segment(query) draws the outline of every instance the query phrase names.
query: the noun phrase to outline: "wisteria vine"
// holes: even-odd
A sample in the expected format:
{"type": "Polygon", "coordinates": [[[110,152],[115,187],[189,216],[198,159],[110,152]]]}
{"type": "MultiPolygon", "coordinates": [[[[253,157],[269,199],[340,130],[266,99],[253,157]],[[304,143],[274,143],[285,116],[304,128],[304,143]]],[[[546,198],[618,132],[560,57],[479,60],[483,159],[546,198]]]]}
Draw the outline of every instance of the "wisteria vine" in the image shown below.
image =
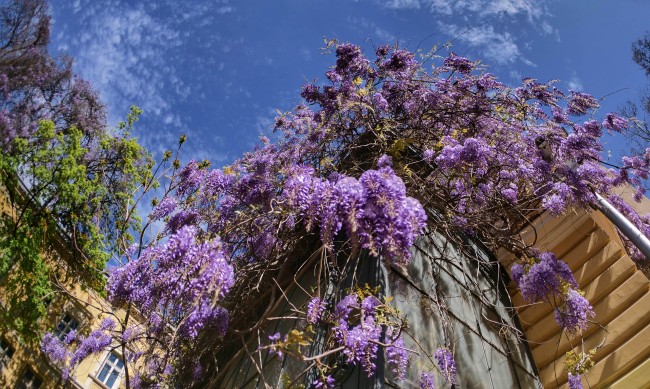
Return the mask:
{"type": "MultiPolygon", "coordinates": [[[[266,351],[278,358],[292,358],[306,368],[303,373],[286,379],[300,383],[310,376],[315,387],[334,387],[336,371],[342,364],[360,367],[369,377],[375,373],[379,353],[383,353],[395,379],[402,380],[410,357],[419,351],[405,348],[408,326],[381,293],[356,281],[354,262],[364,253],[397,268],[408,267],[413,243],[423,234],[439,233],[462,246],[461,236],[469,236],[493,251],[504,248],[517,258],[510,271],[526,302],[547,301],[554,305],[556,322],[571,336],[579,336],[595,315],[567,265],[551,253],[538,251],[516,237],[534,215],[545,211],[555,215],[594,205],[596,192],[613,200],[647,236],[648,222],[611,195],[612,187],[630,183],[643,196],[640,180],[647,179],[650,153],[625,158],[619,169],[605,168],[601,161],[603,131],[622,131],[627,125],[626,119],[610,113],[601,122],[592,118],[599,101],[583,92],[564,93],[553,85],[526,78],[518,88],[507,87],[473,61],[453,54],[443,59],[431,54],[424,62],[436,65],[427,71],[414,53],[396,47],[379,46],[372,61],[354,44],[330,42],[337,62],[326,74],[327,81],[305,85],[301,93],[305,103],[276,118],[277,142],[262,139],[261,145],[228,167],[211,170],[206,163],[172,164],[163,183],[164,194],[151,213],[147,227],[161,221],[164,226],[148,246],[136,248],[131,261],[112,271],[107,285],[110,302],[138,314],[139,320],[103,330],[113,335],[112,346],[125,343],[138,350],[130,359],[136,361],[131,385],[162,382],[219,385],[236,355],[252,359],[261,375],[264,369],[253,356],[266,351]],[[306,300],[302,306],[287,300],[285,290],[300,288],[298,278],[307,269],[317,275],[313,291],[302,290],[306,300]],[[276,320],[295,322],[295,328],[283,333],[266,330],[276,320]],[[290,302],[290,313],[279,310],[279,301],[290,302]],[[320,350],[308,351],[317,338],[320,350]]],[[[436,380],[454,385],[469,366],[455,366],[452,339],[446,339],[431,359],[432,370],[420,372],[421,388],[432,388],[436,380]]],[[[79,359],[58,348],[59,341],[48,336],[43,346],[55,360],[71,364],[79,359]]],[[[571,387],[578,387],[583,369],[571,370],[571,387]]],[[[69,347],[96,352],[96,348],[69,343],[69,347]]]]}

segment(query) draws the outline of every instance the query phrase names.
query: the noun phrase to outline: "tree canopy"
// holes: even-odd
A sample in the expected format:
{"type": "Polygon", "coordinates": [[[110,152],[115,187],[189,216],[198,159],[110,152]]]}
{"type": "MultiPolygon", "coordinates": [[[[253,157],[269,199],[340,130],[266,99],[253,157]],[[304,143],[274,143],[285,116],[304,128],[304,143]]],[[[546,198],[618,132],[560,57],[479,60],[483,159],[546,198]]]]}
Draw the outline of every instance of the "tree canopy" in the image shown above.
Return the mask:
{"type": "Polygon", "coordinates": [[[50,21],[46,2],[41,0],[13,0],[0,3],[0,182],[4,197],[8,203],[0,221],[0,273],[7,292],[7,305],[3,307],[0,320],[2,326],[16,330],[28,339],[33,339],[39,332],[37,321],[45,312],[46,306],[58,289],[56,284],[69,285],[72,281],[102,292],[105,281],[104,271],[108,258],[119,251],[118,239],[129,241],[130,230],[139,228],[132,201],[137,189],[150,176],[151,158],[129,133],[138,115],[136,108],[116,131],[108,128],[103,105],[89,84],[74,75],[70,58],[52,58],[48,52],[50,21]]]}
{"type": "MultiPolygon", "coordinates": [[[[650,144],[650,131],[647,120],[650,113],[650,84],[647,84],[644,88],[639,91],[639,101],[628,100],[622,110],[623,114],[629,117],[631,121],[631,125],[628,131],[628,137],[634,151],[640,152],[650,144]]],[[[644,71],[646,76],[650,77],[650,32],[646,32],[644,36],[636,40],[632,45],[632,60],[644,71]]]]}

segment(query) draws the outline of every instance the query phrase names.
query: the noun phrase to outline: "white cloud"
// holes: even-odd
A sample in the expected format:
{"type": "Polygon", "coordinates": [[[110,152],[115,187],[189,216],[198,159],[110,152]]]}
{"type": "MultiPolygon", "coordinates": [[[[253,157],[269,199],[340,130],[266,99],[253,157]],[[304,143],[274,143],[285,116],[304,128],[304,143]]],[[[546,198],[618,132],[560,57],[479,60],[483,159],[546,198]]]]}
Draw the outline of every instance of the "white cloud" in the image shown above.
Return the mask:
{"type": "Polygon", "coordinates": [[[380,43],[392,43],[397,40],[397,36],[384,29],[374,22],[364,17],[353,17],[349,16],[347,19],[350,25],[362,30],[367,31],[380,43]]]}
{"type": "Polygon", "coordinates": [[[530,20],[538,18],[542,16],[544,12],[541,5],[544,1],[518,0],[491,0],[489,1],[475,1],[480,4],[480,8],[482,13],[487,15],[503,13],[512,16],[519,14],[525,14],[530,20]]]}
{"type": "Polygon", "coordinates": [[[470,47],[480,50],[485,57],[499,64],[508,64],[520,59],[526,61],[521,55],[519,48],[513,36],[508,32],[497,32],[493,26],[489,25],[484,25],[477,27],[472,27],[465,29],[453,24],[446,25],[440,22],[439,27],[470,47]]]}
{"type": "Polygon", "coordinates": [[[559,32],[547,21],[550,16],[546,7],[548,0],[394,0],[380,3],[384,8],[395,9],[415,9],[421,7],[428,10],[435,18],[443,33],[453,38],[480,52],[482,56],[500,65],[511,64],[516,61],[520,61],[530,66],[535,66],[522,54],[522,49],[528,49],[521,34],[522,28],[521,23],[532,25],[534,30],[547,35],[555,35],[559,41],[559,32]]]}
{"type": "MultiPolygon", "coordinates": [[[[134,104],[142,108],[149,127],[156,129],[141,135],[141,142],[155,153],[161,152],[169,145],[175,145],[179,133],[189,127],[176,106],[193,96],[200,96],[204,83],[195,83],[193,79],[208,73],[204,68],[212,69],[217,67],[215,59],[187,58],[183,50],[189,46],[209,47],[213,45],[221,48],[230,46],[233,42],[226,42],[217,33],[199,42],[193,32],[201,26],[214,23],[214,19],[236,11],[227,0],[219,0],[200,2],[179,2],[172,0],[162,0],[154,2],[128,2],[124,0],[76,0],[72,2],[54,0],[52,6],[56,22],[63,21],[67,15],[67,22],[75,26],[55,25],[59,50],[64,50],[74,56],[76,71],[85,79],[89,80],[100,93],[109,110],[109,121],[113,125],[127,114],[130,106],[134,104]],[[193,73],[187,74],[187,67],[193,67],[193,73]]],[[[210,154],[199,149],[210,146],[197,141],[197,149],[193,149],[193,154],[210,154]]],[[[222,60],[220,68],[224,67],[222,60]]]]}
{"type": "Polygon", "coordinates": [[[581,81],[578,77],[574,70],[571,75],[567,84],[569,89],[575,91],[583,91],[583,85],[581,81]]]}
{"type": "Polygon", "coordinates": [[[385,7],[393,9],[416,9],[420,7],[419,0],[389,0],[384,3],[385,7]]]}
{"type": "Polygon", "coordinates": [[[485,16],[504,14],[512,17],[516,15],[523,14],[530,20],[539,18],[545,14],[543,5],[544,1],[520,0],[424,0],[426,4],[432,12],[449,15],[453,13],[461,14],[474,13],[485,16]]]}

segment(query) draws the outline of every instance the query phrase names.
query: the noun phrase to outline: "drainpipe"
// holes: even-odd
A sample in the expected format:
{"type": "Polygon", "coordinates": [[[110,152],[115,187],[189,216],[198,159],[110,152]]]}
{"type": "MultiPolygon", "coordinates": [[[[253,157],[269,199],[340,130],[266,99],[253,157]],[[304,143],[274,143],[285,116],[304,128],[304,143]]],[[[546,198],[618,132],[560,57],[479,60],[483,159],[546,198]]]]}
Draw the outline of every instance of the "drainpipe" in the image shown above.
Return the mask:
{"type": "Polygon", "coordinates": [[[607,200],[597,193],[595,193],[597,201],[597,207],[621,232],[629,240],[645,255],[646,259],[650,260],[650,240],[631,222],[623,215],[610,203],[607,200]]]}

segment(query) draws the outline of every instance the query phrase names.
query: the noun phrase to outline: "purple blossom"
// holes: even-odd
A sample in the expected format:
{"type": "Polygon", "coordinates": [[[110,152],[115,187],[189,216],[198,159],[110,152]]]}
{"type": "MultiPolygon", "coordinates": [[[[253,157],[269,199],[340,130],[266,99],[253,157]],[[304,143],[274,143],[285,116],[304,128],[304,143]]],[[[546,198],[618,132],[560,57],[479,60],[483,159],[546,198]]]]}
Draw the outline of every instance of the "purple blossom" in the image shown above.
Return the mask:
{"type": "Polygon", "coordinates": [[[545,252],[538,256],[539,261],[530,266],[524,275],[519,275],[520,271],[518,267],[516,277],[519,278],[518,285],[524,299],[529,302],[533,302],[541,300],[548,296],[560,296],[563,282],[573,287],[577,287],[577,283],[570,269],[566,263],[557,259],[553,253],[545,252]]]}
{"type": "Polygon", "coordinates": [[[502,196],[509,202],[513,204],[517,204],[517,191],[515,186],[515,188],[511,187],[504,189],[501,192],[502,196]]]}
{"type": "Polygon", "coordinates": [[[223,337],[226,332],[229,319],[228,311],[222,307],[216,306],[207,301],[202,301],[200,305],[195,307],[178,329],[179,333],[189,339],[195,339],[201,331],[209,331],[217,337],[223,337]]]}
{"type": "Polygon", "coordinates": [[[373,316],[368,316],[359,324],[350,328],[348,323],[341,318],[334,328],[335,337],[339,344],[345,347],[343,353],[346,357],[348,363],[356,364],[360,364],[368,376],[373,376],[376,367],[375,362],[377,355],[378,345],[381,335],[381,325],[377,324],[373,316]]]}
{"type": "Polygon", "coordinates": [[[121,337],[123,341],[127,343],[131,341],[137,336],[138,336],[141,330],[142,329],[138,327],[140,326],[131,325],[124,330],[121,337]]]}
{"type": "Polygon", "coordinates": [[[388,108],[388,103],[386,99],[384,98],[380,92],[375,92],[377,93],[374,93],[372,101],[377,111],[381,112],[387,110],[388,108]]]}
{"type": "Polygon", "coordinates": [[[336,387],[336,383],[335,379],[331,376],[329,375],[325,375],[319,379],[315,381],[314,380],[313,387],[316,389],[333,389],[336,387]]]}
{"type": "Polygon", "coordinates": [[[166,225],[168,231],[175,233],[179,230],[184,227],[190,226],[194,226],[198,223],[199,219],[199,213],[193,210],[183,210],[178,212],[170,218],[166,225]]]}
{"type": "Polygon", "coordinates": [[[462,74],[470,74],[473,69],[475,65],[475,63],[466,58],[458,56],[452,53],[444,61],[444,66],[449,67],[458,72],[462,74]]]}
{"type": "Polygon", "coordinates": [[[157,205],[149,216],[151,220],[159,220],[169,215],[174,212],[177,206],[177,202],[175,198],[170,196],[167,196],[157,205]]]}
{"type": "Polygon", "coordinates": [[[512,279],[518,284],[520,283],[522,278],[524,275],[524,268],[521,264],[517,263],[516,263],[512,265],[511,270],[512,279]]]}
{"type": "Polygon", "coordinates": [[[628,120],[614,113],[608,113],[606,117],[602,124],[603,127],[610,130],[618,132],[625,130],[628,126],[628,120]]]}
{"type": "Polygon", "coordinates": [[[384,154],[378,159],[377,166],[379,168],[387,167],[391,167],[392,165],[392,160],[390,156],[384,154]]]}
{"type": "Polygon", "coordinates": [[[307,323],[314,324],[318,322],[325,308],[325,304],[318,297],[314,297],[308,302],[307,307],[307,323]]]}
{"type": "Polygon", "coordinates": [[[358,299],[358,294],[349,294],[344,297],[337,305],[335,311],[336,316],[342,319],[347,319],[349,314],[351,313],[354,308],[359,308],[358,299]]]}
{"type": "Polygon", "coordinates": [[[177,191],[177,195],[181,196],[189,194],[197,189],[204,178],[206,174],[205,169],[200,169],[198,162],[192,160],[180,171],[179,176],[179,181],[177,191]]]}
{"type": "Polygon", "coordinates": [[[387,56],[390,51],[390,46],[386,44],[385,44],[378,47],[375,52],[376,56],[380,58],[387,56]]]}
{"type": "Polygon", "coordinates": [[[566,209],[566,203],[562,196],[558,194],[554,193],[543,198],[542,203],[543,208],[547,210],[550,214],[555,215],[561,215],[566,209]]]}
{"type": "Polygon", "coordinates": [[[209,172],[202,184],[201,189],[202,194],[207,201],[212,200],[213,198],[222,194],[231,186],[234,180],[233,176],[226,174],[220,169],[216,169],[209,172]]]}
{"type": "Polygon", "coordinates": [[[301,95],[307,102],[316,102],[320,96],[320,92],[318,87],[316,85],[312,84],[308,84],[304,86],[303,87],[301,95]]]}
{"type": "Polygon", "coordinates": [[[270,347],[270,351],[271,355],[276,354],[281,360],[284,356],[284,351],[283,353],[280,343],[281,335],[278,331],[274,334],[268,336],[269,341],[271,342],[270,347]]]}
{"type": "Polygon", "coordinates": [[[433,373],[422,372],[420,376],[420,389],[435,389],[435,377],[433,373]]]}
{"type": "Polygon", "coordinates": [[[599,138],[602,134],[601,125],[595,120],[589,120],[583,124],[582,128],[588,136],[595,138],[599,138]]]}
{"type": "Polygon", "coordinates": [[[435,154],[433,150],[429,149],[425,149],[423,153],[423,160],[430,163],[431,162],[432,162],[435,156],[435,154]]]}
{"type": "Polygon", "coordinates": [[[583,115],[587,113],[589,109],[595,109],[599,107],[597,100],[592,96],[588,94],[579,92],[571,91],[571,95],[568,102],[567,111],[569,115],[579,116],[583,115]]]}
{"type": "Polygon", "coordinates": [[[336,47],[336,54],[337,58],[336,67],[336,73],[343,75],[350,74],[355,76],[359,75],[363,75],[365,71],[367,71],[369,63],[367,59],[362,55],[361,48],[356,45],[345,43],[346,44],[341,44],[336,47]]]}
{"type": "Polygon", "coordinates": [[[170,325],[179,325],[178,332],[185,336],[174,339],[194,339],[202,331],[211,331],[218,336],[222,336],[225,332],[228,320],[228,312],[217,304],[226,294],[234,282],[233,268],[224,257],[220,240],[216,239],[208,242],[199,242],[197,238],[198,230],[194,227],[184,227],[170,237],[164,245],[146,248],[140,257],[121,268],[114,270],[109,278],[107,286],[109,300],[115,304],[132,303],[148,318],[149,331],[161,331],[164,318],[170,325]],[[163,319],[156,310],[162,306],[167,308],[163,319]]]}
{"type": "Polygon", "coordinates": [[[589,318],[595,316],[592,307],[587,299],[575,289],[570,289],[564,297],[564,301],[560,306],[555,308],[555,319],[558,324],[569,333],[574,334],[587,328],[589,318]]]}
{"type": "Polygon", "coordinates": [[[114,329],[116,324],[114,320],[115,319],[109,318],[111,317],[105,317],[100,323],[100,330],[103,331],[109,331],[114,329]]]}
{"type": "Polygon", "coordinates": [[[393,373],[396,379],[400,381],[404,379],[405,377],[408,361],[408,356],[404,344],[402,337],[400,336],[397,340],[393,341],[391,345],[386,348],[386,360],[389,367],[393,373]]]}
{"type": "Polygon", "coordinates": [[[70,356],[70,353],[68,349],[64,344],[60,342],[57,336],[52,333],[46,333],[43,338],[41,344],[41,351],[51,360],[55,363],[58,364],[66,362],[70,356]]]}
{"type": "Polygon", "coordinates": [[[381,65],[381,68],[393,73],[398,77],[403,77],[407,76],[419,66],[418,62],[414,58],[414,54],[404,50],[396,50],[391,54],[390,58],[381,65]]]}
{"type": "MultiPolygon", "coordinates": [[[[296,173],[285,183],[285,194],[289,204],[297,207],[305,218],[308,230],[314,224],[319,224],[321,231],[321,239],[329,244],[334,235],[342,228],[357,242],[364,248],[370,249],[371,253],[378,254],[382,247],[388,256],[400,263],[405,263],[410,257],[409,249],[415,238],[425,226],[426,214],[419,201],[406,196],[406,190],[403,181],[397,177],[389,166],[384,166],[377,170],[366,170],[357,181],[351,177],[337,177],[334,184],[330,181],[313,177],[314,169],[296,168],[296,173]]],[[[381,164],[387,163],[387,158],[383,158],[381,164]]]]}
{"type": "Polygon", "coordinates": [[[376,308],[381,305],[381,302],[374,296],[371,295],[364,298],[361,303],[361,307],[363,311],[367,314],[372,315],[374,315],[375,311],[376,308]]]}
{"type": "Polygon", "coordinates": [[[568,381],[569,389],[583,389],[582,381],[581,380],[581,376],[578,374],[574,374],[570,372],[569,374],[568,372],[568,381]]]}
{"type": "Polygon", "coordinates": [[[346,296],[337,304],[335,311],[335,325],[333,329],[337,343],[344,347],[343,353],[349,363],[361,365],[368,376],[372,376],[376,367],[375,362],[377,355],[379,342],[382,335],[382,325],[376,322],[375,315],[375,309],[380,302],[373,296],[368,296],[359,304],[359,296],[353,293],[346,296]],[[361,317],[360,323],[355,325],[348,322],[349,317],[354,310],[358,310],[361,317]]]}
{"type": "Polygon", "coordinates": [[[74,353],[72,353],[69,363],[71,369],[91,354],[95,354],[103,351],[111,345],[113,339],[112,336],[101,329],[97,329],[90,333],[87,338],[80,337],[80,342],[74,353]]]}
{"type": "Polygon", "coordinates": [[[437,349],[434,354],[440,370],[442,374],[449,383],[454,384],[456,383],[456,365],[454,360],[453,355],[449,349],[445,347],[437,349]]]}

